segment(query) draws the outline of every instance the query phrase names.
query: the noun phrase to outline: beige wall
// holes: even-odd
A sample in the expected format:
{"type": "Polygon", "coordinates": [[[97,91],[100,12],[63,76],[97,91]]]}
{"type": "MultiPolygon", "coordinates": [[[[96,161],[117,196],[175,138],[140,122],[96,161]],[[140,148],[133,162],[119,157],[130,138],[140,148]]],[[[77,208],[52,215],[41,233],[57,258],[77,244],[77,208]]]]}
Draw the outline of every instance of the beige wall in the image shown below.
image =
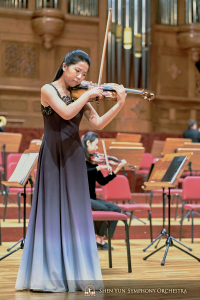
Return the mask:
{"type": "MultiPolygon", "coordinates": [[[[42,85],[51,81],[65,54],[75,48],[80,48],[88,52],[92,60],[92,66],[87,79],[97,83],[99,71],[105,31],[107,18],[107,0],[100,0],[99,5],[99,17],[85,17],[71,16],[64,10],[64,28],[59,37],[55,38],[52,49],[48,50],[43,46],[42,40],[33,30],[32,26],[33,6],[26,11],[0,8],[0,111],[0,115],[6,115],[8,127],[43,128],[43,122],[40,110],[40,90],[42,85]]],[[[186,127],[186,123],[189,118],[196,118],[200,125],[199,103],[200,99],[200,78],[194,62],[193,53],[190,49],[183,49],[177,42],[177,35],[179,31],[179,27],[164,26],[155,24],[155,1],[152,0],[152,34],[150,90],[155,93],[156,99],[149,103],[139,96],[128,95],[125,106],[115,119],[104,129],[108,131],[145,132],[181,133],[186,127]]],[[[94,107],[100,115],[114,104],[102,102],[98,105],[94,103],[94,107]]],[[[80,126],[82,130],[92,129],[84,118],[80,126]]],[[[106,63],[105,61],[102,83],[106,82],[106,63]]],[[[122,80],[124,85],[124,70],[122,70],[122,80]]]]}

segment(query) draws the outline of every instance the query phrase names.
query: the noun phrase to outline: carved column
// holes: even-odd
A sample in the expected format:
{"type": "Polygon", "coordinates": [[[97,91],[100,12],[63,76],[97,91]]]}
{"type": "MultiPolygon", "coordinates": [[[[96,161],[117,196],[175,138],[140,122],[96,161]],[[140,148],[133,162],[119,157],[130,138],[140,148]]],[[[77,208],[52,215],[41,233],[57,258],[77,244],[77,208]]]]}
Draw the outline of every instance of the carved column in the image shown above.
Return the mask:
{"type": "Polygon", "coordinates": [[[196,66],[197,63],[200,62],[200,23],[194,23],[196,24],[192,24],[179,26],[179,29],[177,33],[177,40],[179,47],[183,49],[188,50],[189,58],[188,64],[189,68],[188,69],[189,87],[188,96],[190,97],[194,97],[199,95],[198,89],[198,85],[200,74],[198,69],[196,66]]]}

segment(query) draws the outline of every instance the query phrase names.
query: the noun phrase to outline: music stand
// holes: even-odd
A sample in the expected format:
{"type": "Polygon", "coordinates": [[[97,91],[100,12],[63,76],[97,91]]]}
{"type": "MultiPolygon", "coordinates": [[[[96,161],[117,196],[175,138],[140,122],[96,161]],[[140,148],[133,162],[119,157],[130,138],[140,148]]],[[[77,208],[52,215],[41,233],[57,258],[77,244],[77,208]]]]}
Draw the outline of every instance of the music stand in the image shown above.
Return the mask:
{"type": "Polygon", "coordinates": [[[179,138],[166,138],[164,145],[163,150],[161,154],[163,156],[167,154],[169,154],[176,153],[177,149],[181,147],[187,142],[192,142],[192,140],[191,139],[179,138]]]}
{"type": "Polygon", "coordinates": [[[124,166],[125,170],[130,170],[130,168],[133,170],[140,167],[140,166],[145,149],[144,147],[138,147],[120,146],[110,146],[108,150],[107,149],[107,154],[110,156],[112,156],[116,157],[120,160],[124,159],[129,163],[124,166]]]}
{"type": "Polygon", "coordinates": [[[111,144],[111,143],[115,141],[115,138],[101,138],[99,139],[98,148],[98,152],[100,153],[104,153],[103,144],[102,146],[102,141],[104,141],[105,146],[106,150],[106,152],[109,148],[111,144]]]}
{"type": "Polygon", "coordinates": [[[151,152],[149,153],[151,153],[153,157],[162,157],[163,148],[165,143],[165,141],[161,140],[154,140],[151,148],[151,152]]]}
{"type": "Polygon", "coordinates": [[[124,170],[124,174],[125,176],[127,175],[125,171],[128,170],[130,170],[130,167],[134,172],[134,178],[133,183],[132,192],[134,192],[136,181],[136,169],[139,169],[143,156],[145,149],[144,147],[140,147],[120,146],[113,146],[111,145],[107,151],[108,155],[117,157],[117,158],[121,160],[124,159],[126,160],[128,164],[125,165],[123,169],[124,170]]]}
{"type": "Polygon", "coordinates": [[[187,167],[191,168],[189,169],[191,173],[192,176],[193,171],[199,171],[200,169],[200,148],[194,148],[190,147],[192,148],[178,148],[177,153],[183,153],[187,151],[188,152],[192,152],[193,154],[190,160],[190,165],[187,167]]]}
{"type": "MultiPolygon", "coordinates": [[[[140,168],[139,167],[141,163],[142,159],[145,149],[144,147],[138,147],[120,146],[110,146],[108,150],[107,151],[108,156],[113,156],[119,159],[120,160],[124,159],[128,162],[127,163],[123,168],[123,172],[125,176],[127,175],[126,170],[130,170],[131,169],[134,173],[134,179],[136,176],[136,168],[140,168]]],[[[138,220],[144,224],[146,224],[147,223],[135,216],[132,216],[132,218],[134,218],[138,220]]]]}
{"type": "Polygon", "coordinates": [[[177,183],[180,176],[188,162],[192,154],[191,152],[186,153],[176,154],[169,154],[165,155],[163,159],[159,161],[156,165],[154,170],[151,175],[149,181],[144,183],[144,190],[153,190],[162,188],[163,190],[168,189],[168,235],[164,227],[160,235],[148,246],[143,250],[144,252],[159,239],[164,236],[168,237],[167,238],[166,243],[142,259],[145,260],[166,246],[167,247],[161,264],[162,266],[165,264],[165,260],[170,246],[173,246],[185,253],[200,261],[200,259],[192,254],[173,243],[173,241],[177,242],[180,245],[191,251],[193,250],[171,236],[170,231],[171,226],[170,225],[170,205],[171,199],[170,190],[175,187],[177,183]],[[167,181],[162,181],[171,168],[175,157],[186,157],[178,169],[175,165],[173,172],[173,180],[167,181]]]}
{"type": "Polygon", "coordinates": [[[20,246],[7,254],[0,258],[0,262],[2,260],[13,253],[19,250],[24,248],[25,239],[26,233],[26,187],[28,183],[32,184],[30,175],[33,171],[37,163],[38,157],[38,151],[36,151],[28,149],[29,150],[25,150],[20,159],[13,173],[9,179],[8,181],[4,181],[2,182],[5,186],[18,187],[23,187],[24,191],[21,195],[23,196],[24,200],[24,211],[23,232],[23,236],[19,241],[9,248],[6,250],[9,251],[14,248],[14,247],[20,243],[20,246]],[[17,177],[17,172],[19,175],[19,180],[14,180],[12,179],[17,177]],[[34,152],[35,155],[31,156],[34,152]],[[29,154],[31,155],[26,155],[29,154]]]}
{"type": "Polygon", "coordinates": [[[137,143],[141,141],[142,134],[141,136],[141,134],[137,134],[127,133],[118,132],[116,136],[116,141],[129,142],[137,142],[137,143]]]}
{"type": "Polygon", "coordinates": [[[142,143],[130,142],[112,141],[110,146],[114,146],[115,148],[115,146],[120,147],[120,146],[125,147],[143,147],[143,144],[142,143]]]}

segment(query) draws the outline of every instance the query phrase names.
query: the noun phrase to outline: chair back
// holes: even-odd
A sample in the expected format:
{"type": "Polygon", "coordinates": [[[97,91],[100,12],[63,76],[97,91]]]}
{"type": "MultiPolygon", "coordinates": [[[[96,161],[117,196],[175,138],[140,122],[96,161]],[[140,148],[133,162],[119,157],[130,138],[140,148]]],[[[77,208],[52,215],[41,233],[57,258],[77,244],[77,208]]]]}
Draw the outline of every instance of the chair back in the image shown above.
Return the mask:
{"type": "Polygon", "coordinates": [[[6,167],[7,179],[9,179],[13,172],[16,166],[19,161],[20,157],[21,157],[22,153],[12,153],[8,154],[6,162],[6,167]]]}
{"type": "Polygon", "coordinates": [[[200,200],[200,176],[188,176],[184,178],[182,186],[182,199],[183,201],[187,201],[196,200],[194,201],[200,200]]]}
{"type": "Polygon", "coordinates": [[[1,167],[3,163],[2,156],[2,152],[0,152],[0,165],[1,167]]]}
{"type": "Polygon", "coordinates": [[[151,166],[154,160],[154,158],[151,153],[144,153],[142,159],[140,166],[140,169],[149,169],[151,166]]]}
{"type": "Polygon", "coordinates": [[[126,202],[132,199],[131,194],[129,182],[126,176],[122,175],[117,175],[114,179],[104,186],[102,186],[102,194],[103,200],[108,201],[118,201],[123,202],[121,201],[126,201],[126,202]]]}

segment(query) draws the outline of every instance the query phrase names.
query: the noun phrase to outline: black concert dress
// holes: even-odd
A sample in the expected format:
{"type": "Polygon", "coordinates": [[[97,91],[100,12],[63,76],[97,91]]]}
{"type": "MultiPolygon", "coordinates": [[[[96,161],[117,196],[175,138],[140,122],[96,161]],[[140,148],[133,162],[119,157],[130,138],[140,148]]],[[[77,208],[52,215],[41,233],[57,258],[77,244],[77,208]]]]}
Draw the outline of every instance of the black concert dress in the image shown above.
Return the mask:
{"type": "MultiPolygon", "coordinates": [[[[44,136],[39,155],[37,171],[37,175],[28,227],[21,261],[16,283],[16,290],[28,289],[37,291],[56,292],[74,292],[77,290],[85,290],[86,285],[90,284],[96,289],[102,288],[103,284],[101,271],[96,242],[92,217],[85,158],[79,135],[79,125],[83,115],[83,109],[72,120],[65,120],[58,115],[50,106],[46,107],[41,106],[44,119],[44,136]]],[[[60,98],[68,105],[72,102],[71,98],[67,96],[62,97],[54,86],[60,98]]]]}

